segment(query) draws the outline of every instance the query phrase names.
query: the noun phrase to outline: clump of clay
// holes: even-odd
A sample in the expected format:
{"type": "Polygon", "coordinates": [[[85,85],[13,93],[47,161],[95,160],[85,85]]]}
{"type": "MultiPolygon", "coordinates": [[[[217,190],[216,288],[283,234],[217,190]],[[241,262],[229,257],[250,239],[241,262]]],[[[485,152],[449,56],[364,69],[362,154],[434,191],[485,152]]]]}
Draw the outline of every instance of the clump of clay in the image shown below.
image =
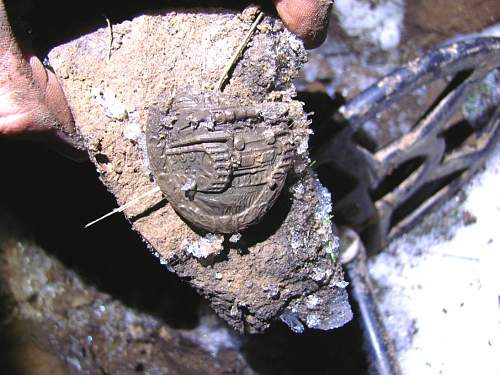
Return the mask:
{"type": "MultiPolygon", "coordinates": [[[[233,327],[241,331],[262,332],[274,320],[285,314],[284,322],[321,329],[335,329],[350,320],[352,315],[349,305],[329,217],[331,209],[329,194],[320,184],[311,170],[307,147],[310,132],[308,120],[300,102],[293,100],[295,92],[292,82],[307,57],[301,42],[284,28],[281,21],[266,15],[231,73],[223,89],[223,97],[229,97],[240,106],[254,107],[260,104],[263,112],[278,106],[286,108],[287,124],[292,131],[290,140],[295,150],[293,162],[283,187],[272,208],[256,223],[241,231],[240,236],[224,238],[207,233],[179,216],[159,191],[124,211],[134,227],[170,269],[185,278],[207,298],[215,311],[233,327]]],[[[226,65],[245,36],[259,11],[255,6],[238,12],[219,9],[164,10],[154,15],[143,15],[113,26],[112,32],[122,43],[109,49],[109,29],[103,28],[56,48],[49,53],[50,62],[63,85],[78,128],[86,141],[91,158],[95,163],[103,182],[121,205],[156,187],[145,145],[145,131],[152,107],[163,107],[167,113],[170,99],[175,102],[177,93],[191,90],[198,95],[209,95],[214,92],[226,65]]],[[[185,194],[195,187],[185,185],[185,194]]]]}

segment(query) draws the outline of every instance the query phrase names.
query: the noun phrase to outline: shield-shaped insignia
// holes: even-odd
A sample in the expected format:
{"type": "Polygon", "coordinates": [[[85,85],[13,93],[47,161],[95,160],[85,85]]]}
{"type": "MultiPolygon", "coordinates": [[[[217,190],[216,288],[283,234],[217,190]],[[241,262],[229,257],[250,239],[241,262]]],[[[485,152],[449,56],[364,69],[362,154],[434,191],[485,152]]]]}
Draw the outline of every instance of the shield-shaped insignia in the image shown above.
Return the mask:
{"type": "Polygon", "coordinates": [[[195,225],[211,232],[222,233],[236,233],[257,222],[271,207],[280,193],[291,165],[295,150],[288,121],[286,103],[267,102],[249,106],[240,104],[221,95],[189,96],[178,95],[168,108],[151,107],[146,134],[147,149],[151,170],[161,190],[177,212],[195,225]]]}

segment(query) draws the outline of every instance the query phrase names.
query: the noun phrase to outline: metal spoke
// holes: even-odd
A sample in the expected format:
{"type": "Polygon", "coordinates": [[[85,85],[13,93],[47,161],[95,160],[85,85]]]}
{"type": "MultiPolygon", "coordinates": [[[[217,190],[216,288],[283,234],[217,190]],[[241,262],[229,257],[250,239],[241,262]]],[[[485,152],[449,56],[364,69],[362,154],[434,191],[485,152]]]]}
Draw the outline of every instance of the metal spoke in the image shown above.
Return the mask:
{"type": "MultiPolygon", "coordinates": [[[[458,42],[432,50],[423,56],[396,70],[351,100],[339,110],[344,118],[341,124],[335,124],[343,128],[317,149],[314,155],[318,168],[325,165],[356,182],[350,190],[334,202],[337,216],[343,225],[351,227],[360,234],[368,250],[380,250],[395,236],[408,229],[427,211],[454,193],[474,172],[494,145],[498,135],[500,110],[492,111],[486,125],[467,124],[471,134],[458,145],[454,145],[447,133],[460,123],[459,119],[466,121],[461,113],[464,103],[475,91],[493,69],[500,67],[500,38],[479,38],[471,40],[458,42]],[[384,111],[417,89],[446,79],[450,83],[439,96],[437,101],[424,111],[410,132],[382,146],[383,142],[375,140],[379,146],[375,151],[369,150],[357,141],[355,136],[366,122],[374,119],[384,111]]],[[[338,181],[331,181],[334,186],[338,181]]]]}

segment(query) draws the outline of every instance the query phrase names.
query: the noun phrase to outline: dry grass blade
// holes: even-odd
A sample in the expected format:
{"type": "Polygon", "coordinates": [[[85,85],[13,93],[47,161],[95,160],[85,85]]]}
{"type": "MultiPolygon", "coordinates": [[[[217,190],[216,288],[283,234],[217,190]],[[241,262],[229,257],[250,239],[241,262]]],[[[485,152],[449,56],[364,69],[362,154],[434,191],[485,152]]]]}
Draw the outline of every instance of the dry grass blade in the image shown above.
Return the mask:
{"type": "Polygon", "coordinates": [[[225,82],[228,78],[229,73],[233,68],[236,64],[256,29],[258,25],[263,17],[263,12],[259,12],[250,29],[246,35],[244,39],[237,49],[235,53],[227,65],[225,69],[223,74],[219,80],[217,87],[218,90],[222,90],[225,82]]]}
{"type": "Polygon", "coordinates": [[[161,190],[160,189],[159,187],[155,187],[154,189],[150,190],[143,194],[133,199],[122,206],[121,206],[117,208],[97,219],[87,224],[86,224],[84,228],[87,228],[108,217],[116,213],[122,212],[123,211],[136,203],[140,200],[161,190]]]}

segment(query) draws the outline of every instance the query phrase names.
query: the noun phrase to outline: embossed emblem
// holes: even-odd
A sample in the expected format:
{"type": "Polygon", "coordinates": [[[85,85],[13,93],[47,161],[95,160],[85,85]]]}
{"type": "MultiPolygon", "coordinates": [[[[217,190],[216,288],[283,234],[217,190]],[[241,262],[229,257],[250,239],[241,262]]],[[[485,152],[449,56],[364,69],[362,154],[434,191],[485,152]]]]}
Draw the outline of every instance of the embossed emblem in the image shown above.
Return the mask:
{"type": "Polygon", "coordinates": [[[250,106],[242,105],[220,94],[194,96],[178,95],[167,110],[155,105],[150,111],[146,135],[148,155],[151,169],[160,188],[176,211],[195,225],[212,232],[225,233],[235,233],[258,221],[270,208],[278,196],[285,182],[295,152],[287,116],[287,107],[285,103],[267,102],[250,106]]]}

